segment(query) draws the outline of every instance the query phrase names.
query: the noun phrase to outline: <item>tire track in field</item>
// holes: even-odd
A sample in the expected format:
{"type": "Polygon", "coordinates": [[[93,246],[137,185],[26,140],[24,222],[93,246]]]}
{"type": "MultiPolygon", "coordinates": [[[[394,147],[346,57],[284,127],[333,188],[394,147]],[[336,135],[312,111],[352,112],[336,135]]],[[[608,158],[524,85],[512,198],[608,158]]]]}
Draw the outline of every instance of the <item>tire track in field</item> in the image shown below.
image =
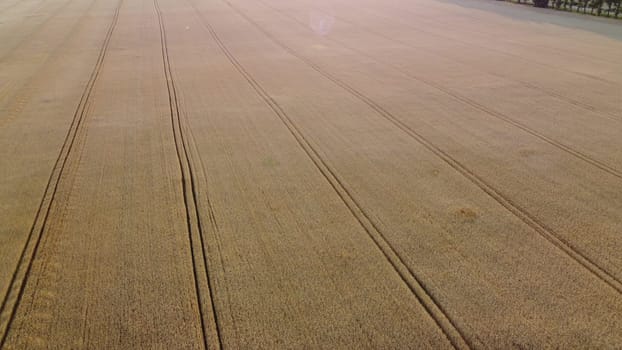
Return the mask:
{"type": "MultiPolygon", "coordinates": [[[[617,122],[622,122],[619,115],[607,111],[603,111],[589,104],[553,91],[530,82],[515,79],[505,75],[484,70],[472,64],[467,63],[432,52],[428,51],[426,54],[457,63],[483,73],[519,84],[525,87],[533,89],[543,94],[553,98],[575,106],[593,113],[610,120],[617,122]]],[[[399,44],[415,50],[421,50],[421,48],[400,40],[391,37],[370,29],[350,20],[331,14],[330,15],[343,22],[355,27],[393,43],[399,44]]],[[[258,1],[265,6],[299,23],[300,23],[295,17],[288,14],[283,10],[278,9],[263,1],[258,1]]],[[[327,13],[319,9],[314,8],[317,12],[327,13]]],[[[427,33],[419,29],[412,27],[416,31],[427,33]]],[[[325,37],[326,39],[334,41],[336,40],[325,37]]],[[[607,84],[613,84],[610,82],[606,81],[607,84]]],[[[459,43],[466,45],[463,41],[459,43]]],[[[365,55],[371,58],[367,53],[365,55]]]]}
{"type": "MultiPolygon", "coordinates": [[[[548,89],[542,87],[526,81],[517,80],[517,82],[524,86],[532,88],[542,93],[551,97],[556,98],[560,100],[573,105],[601,116],[610,120],[618,122],[622,122],[621,115],[605,111],[600,110],[596,107],[578,100],[548,89]]],[[[510,79],[498,74],[488,73],[494,76],[510,79]]]]}
{"type": "Polygon", "coordinates": [[[226,0],[222,0],[230,7],[271,40],[290,54],[303,62],[311,68],[364,103],[371,108],[379,115],[393,124],[426,148],[483,191],[518,218],[533,229],[550,243],[559,249],[617,292],[622,294],[622,282],[609,272],[594,262],[571,243],[545,224],[507,197],[468,168],[389,112],[368,97],[352,87],[323,70],[317,65],[284,44],[270,34],[244,13],[239,10],[226,0]]]}
{"type": "MultiPolygon", "coordinates": [[[[530,49],[535,48],[549,50],[550,53],[571,55],[585,59],[594,60],[609,64],[618,64],[618,62],[612,61],[605,58],[595,56],[591,56],[584,53],[573,51],[563,49],[565,48],[547,46],[546,44],[542,44],[526,43],[518,38],[511,38],[505,42],[507,42],[515,46],[521,46],[530,49]]],[[[431,17],[423,17],[414,12],[410,9],[404,9],[393,6],[392,7],[395,11],[406,12],[414,16],[417,20],[419,22],[425,25],[433,24],[440,25],[451,30],[471,33],[486,37],[486,36],[490,37],[490,31],[480,30],[470,28],[466,31],[462,30],[459,28],[455,28],[455,23],[448,20],[440,20],[436,17],[433,19],[427,19],[431,17]],[[453,28],[448,28],[448,26],[453,26],[453,28]]],[[[482,18],[478,18],[473,12],[464,13],[454,12],[454,15],[474,22],[478,22],[483,20],[482,18]]],[[[501,25],[498,21],[492,20],[490,23],[501,25]]],[[[513,29],[514,31],[518,31],[520,29],[513,29]]]]}
{"type": "MultiPolygon", "coordinates": [[[[224,296],[228,298],[229,294],[229,286],[227,282],[227,274],[222,253],[222,243],[220,237],[220,229],[218,224],[210,197],[209,186],[205,178],[205,187],[202,191],[206,200],[207,211],[208,217],[214,236],[220,267],[222,270],[225,291],[224,296]]],[[[190,137],[189,144],[190,150],[189,154],[191,160],[190,164],[196,164],[197,162],[194,155],[195,153],[199,166],[195,167],[203,172],[201,176],[205,177],[208,172],[206,164],[200,154],[197,144],[195,136],[189,124],[185,111],[183,114],[187,124],[185,128],[187,130],[190,137]]],[[[233,313],[231,305],[227,299],[227,305],[230,317],[232,317],[233,313]]],[[[180,105],[184,106],[183,99],[183,94],[180,92],[179,100],[181,101],[180,105]]],[[[204,253],[206,255],[207,246],[203,245],[204,253]]],[[[232,319],[233,327],[236,327],[235,320],[232,319]]],[[[239,343],[235,346],[230,346],[234,348],[239,347],[239,343]]],[[[232,340],[237,342],[237,338],[232,338],[232,340]]],[[[221,348],[226,347],[221,344],[221,348]]]]}
{"type": "Polygon", "coordinates": [[[386,259],[392,266],[422,306],[446,337],[455,349],[469,349],[473,347],[460,329],[448,315],[436,298],[431,294],[426,286],[404,260],[397,251],[385,237],[382,232],[348,190],[330,167],[282,108],[245,69],[231,53],[221,40],[211,25],[191,1],[192,6],[199,15],[205,27],[209,32],[221,50],[233,65],[258,95],[281,121],[287,128],[299,145],[340,198],[386,259]]]}
{"type": "MultiPolygon", "coordinates": [[[[391,14],[386,13],[382,14],[372,9],[368,9],[364,9],[364,11],[371,13],[377,17],[383,17],[393,22],[397,21],[402,23],[401,25],[412,29],[416,31],[437,37],[446,40],[453,41],[465,46],[477,47],[484,50],[498,53],[504,55],[516,58],[520,60],[551,69],[570,73],[588,78],[596,81],[605,82],[609,84],[617,85],[619,84],[601,77],[565,68],[558,67],[554,65],[527,58],[520,55],[474,43],[470,43],[466,41],[448,36],[435,32],[419,28],[409,24],[409,23],[402,19],[391,17],[391,14]]],[[[411,13],[413,12],[406,9],[393,7],[396,11],[403,12],[411,13]]]]}
{"type": "MultiPolygon", "coordinates": [[[[88,14],[98,0],[92,0],[88,7],[81,16],[79,20],[69,29],[68,33],[63,39],[46,58],[21,86],[17,92],[11,97],[11,101],[6,109],[6,118],[0,120],[0,127],[14,120],[19,116],[30,100],[36,89],[36,81],[44,79],[40,73],[46,69],[49,62],[51,62],[63,51],[61,50],[75,33],[77,28],[83,26],[88,14]]],[[[7,92],[0,95],[0,99],[6,98],[10,91],[7,86],[7,92]]]]}
{"type": "MultiPolygon", "coordinates": [[[[16,0],[15,2],[11,3],[3,8],[4,9],[0,9],[0,15],[4,15],[4,12],[7,11],[13,7],[24,1],[21,0],[16,0]]],[[[41,4],[45,0],[38,0],[40,1],[34,4],[30,4],[32,5],[30,9],[31,9],[41,4]]]]}
{"type": "MultiPolygon", "coordinates": [[[[530,88],[550,97],[573,105],[580,108],[596,114],[607,119],[618,122],[622,122],[619,115],[607,111],[603,111],[589,104],[553,91],[530,82],[509,77],[509,76],[484,70],[472,64],[467,63],[432,52],[427,51],[428,54],[460,64],[474,69],[479,72],[520,84],[525,87],[530,88]]],[[[393,38],[361,26],[354,22],[340,18],[342,21],[358,27],[370,33],[383,38],[388,41],[402,45],[412,49],[419,50],[420,48],[403,41],[393,38]]],[[[468,45],[465,42],[459,42],[464,45],[468,45]]],[[[608,84],[612,84],[610,81],[604,81],[608,84]]]]}
{"type": "MultiPolygon", "coordinates": [[[[466,63],[455,59],[449,58],[433,52],[428,52],[428,54],[461,64],[486,74],[503,79],[518,83],[523,86],[536,90],[552,98],[560,100],[614,121],[621,122],[620,116],[610,112],[600,110],[596,107],[578,100],[550,90],[529,82],[513,78],[500,74],[483,70],[472,64],[466,63]]],[[[415,46],[399,40],[390,37],[383,34],[361,26],[355,22],[340,18],[340,20],[355,26],[391,42],[397,43],[416,50],[420,49],[415,46]]],[[[472,45],[454,38],[453,40],[465,46],[475,46],[495,52],[526,60],[523,56],[517,55],[476,45],[472,45]]],[[[586,77],[598,80],[605,83],[617,85],[612,82],[588,75],[586,77]]],[[[431,33],[412,26],[406,26],[412,29],[427,34],[431,33]]],[[[543,67],[558,69],[564,71],[561,68],[541,63],[543,67]]],[[[569,71],[567,72],[583,75],[583,73],[569,71]]]]}
{"type": "Polygon", "coordinates": [[[36,34],[50,21],[60,14],[68,5],[75,0],[67,0],[58,8],[47,18],[42,22],[35,26],[35,28],[29,33],[19,41],[10,49],[3,54],[0,58],[0,63],[4,63],[7,57],[28,40],[36,34]]]}
{"type": "MultiPolygon", "coordinates": [[[[158,1],[153,0],[159,23],[163,65],[166,80],[172,129],[181,176],[183,196],[194,278],[195,287],[205,350],[213,348],[210,341],[214,338],[215,348],[222,349],[222,334],[217,312],[215,306],[215,301],[213,287],[214,281],[209,271],[209,266],[206,251],[207,246],[204,237],[204,229],[199,210],[198,194],[189,142],[184,132],[184,125],[182,121],[177,90],[173,77],[173,73],[168,52],[166,28],[158,1]],[[207,300],[203,300],[203,288],[207,288],[207,300]],[[215,332],[210,328],[208,329],[210,323],[214,324],[215,332]],[[195,234],[199,239],[198,245],[194,238],[195,234]]],[[[215,218],[211,204],[208,199],[208,213],[213,230],[217,228],[215,218]]]]}
{"type": "MultiPolygon", "coordinates": [[[[553,138],[545,135],[538,131],[530,127],[503,113],[493,109],[461,94],[432,81],[408,72],[396,65],[379,60],[363,51],[352,47],[342,41],[323,36],[323,39],[327,40],[367,58],[379,64],[390,67],[404,76],[412,80],[417,81],[442,93],[457,101],[468,105],[473,108],[490,116],[503,121],[514,127],[518,128],[543,141],[567,153],[622,180],[622,172],[611,166],[553,138]]],[[[305,24],[299,21],[294,17],[286,14],[261,0],[257,2],[290,19],[306,29],[310,29],[305,24]]]]}
{"type": "Polygon", "coordinates": [[[43,234],[47,226],[52,206],[58,191],[59,185],[64,174],[69,157],[74,149],[74,145],[78,134],[83,130],[84,120],[87,116],[91,95],[102,68],[110,41],[118,20],[118,16],[123,0],[119,0],[110,25],[103,42],[99,55],[77,107],[68,131],[48,181],[42,198],[16,268],[9,284],[9,288],[0,306],[0,350],[5,345],[11,325],[15,318],[17,310],[24,293],[25,287],[31,272],[34,260],[39,249],[43,234]]]}
{"type": "Polygon", "coordinates": [[[8,10],[12,7],[22,2],[22,0],[17,0],[12,3],[10,3],[6,6],[4,8],[0,9],[0,15],[4,13],[3,12],[8,10]]]}

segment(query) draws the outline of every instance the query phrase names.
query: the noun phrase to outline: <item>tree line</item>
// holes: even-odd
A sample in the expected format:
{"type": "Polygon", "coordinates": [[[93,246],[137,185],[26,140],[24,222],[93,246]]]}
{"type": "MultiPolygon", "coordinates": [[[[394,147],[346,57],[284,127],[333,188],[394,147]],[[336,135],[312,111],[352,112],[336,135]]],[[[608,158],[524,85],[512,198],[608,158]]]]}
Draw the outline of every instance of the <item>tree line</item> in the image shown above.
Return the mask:
{"type": "Polygon", "coordinates": [[[622,0],[510,0],[510,1],[519,3],[532,4],[536,7],[547,8],[552,8],[560,10],[583,13],[616,18],[622,18],[622,0]]]}

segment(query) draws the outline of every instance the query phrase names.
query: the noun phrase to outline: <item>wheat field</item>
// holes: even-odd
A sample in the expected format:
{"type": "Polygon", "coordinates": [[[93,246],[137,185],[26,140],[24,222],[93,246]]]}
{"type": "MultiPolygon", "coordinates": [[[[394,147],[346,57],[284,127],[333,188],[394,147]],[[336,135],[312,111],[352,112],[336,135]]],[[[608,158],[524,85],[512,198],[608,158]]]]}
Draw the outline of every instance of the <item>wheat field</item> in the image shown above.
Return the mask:
{"type": "Polygon", "coordinates": [[[0,0],[0,349],[549,349],[622,349],[622,22],[479,0],[0,0]]]}

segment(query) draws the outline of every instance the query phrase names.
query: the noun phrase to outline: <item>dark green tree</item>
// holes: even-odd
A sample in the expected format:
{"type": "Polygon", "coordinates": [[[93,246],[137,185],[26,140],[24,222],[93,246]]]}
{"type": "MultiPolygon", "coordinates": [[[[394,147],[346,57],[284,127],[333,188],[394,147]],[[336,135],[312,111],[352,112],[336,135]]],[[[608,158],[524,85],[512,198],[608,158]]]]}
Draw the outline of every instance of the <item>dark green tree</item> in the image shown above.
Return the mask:
{"type": "Polygon", "coordinates": [[[533,0],[534,6],[534,7],[543,8],[547,8],[548,6],[548,0],[533,0]]]}

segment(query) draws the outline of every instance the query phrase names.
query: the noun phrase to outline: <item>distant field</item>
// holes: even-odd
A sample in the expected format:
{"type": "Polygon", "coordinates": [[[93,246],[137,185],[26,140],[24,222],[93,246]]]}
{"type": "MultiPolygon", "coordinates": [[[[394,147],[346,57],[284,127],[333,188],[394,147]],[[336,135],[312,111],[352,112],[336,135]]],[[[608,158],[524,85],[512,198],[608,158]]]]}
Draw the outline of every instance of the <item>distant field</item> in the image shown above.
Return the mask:
{"type": "Polygon", "coordinates": [[[622,22],[474,0],[0,0],[0,349],[362,349],[544,349],[622,349],[622,22]]]}

